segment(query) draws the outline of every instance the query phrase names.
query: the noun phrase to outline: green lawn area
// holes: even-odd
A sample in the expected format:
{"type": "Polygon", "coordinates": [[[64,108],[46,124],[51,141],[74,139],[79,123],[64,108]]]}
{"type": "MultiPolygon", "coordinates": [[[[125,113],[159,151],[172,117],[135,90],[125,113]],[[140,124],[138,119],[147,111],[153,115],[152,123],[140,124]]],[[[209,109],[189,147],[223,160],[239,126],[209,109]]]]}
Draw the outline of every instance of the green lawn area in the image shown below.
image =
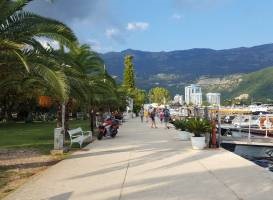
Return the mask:
{"type": "MultiPolygon", "coordinates": [[[[38,151],[42,154],[49,154],[51,149],[53,149],[54,129],[56,126],[56,122],[36,122],[27,124],[23,123],[0,123],[0,153],[6,151],[6,149],[11,151],[23,149],[32,151],[33,150],[38,151]]],[[[34,165],[31,171],[27,168],[21,167],[23,166],[14,169],[10,166],[0,165],[0,200],[9,193],[20,185],[20,180],[31,176],[39,171],[39,167],[35,166],[35,162],[41,162],[41,166],[43,166],[42,160],[34,160],[38,158],[36,157],[31,158],[34,165]],[[19,181],[19,184],[16,183],[19,181]]],[[[69,127],[74,128],[81,127],[85,131],[90,130],[89,125],[89,120],[75,120],[73,121],[69,121],[69,127]]],[[[56,157],[55,155],[54,159],[57,162],[65,157],[56,157]]],[[[79,149],[79,146],[75,144],[74,147],[79,149]]],[[[69,145],[69,141],[67,141],[67,145],[69,145]]],[[[23,165],[26,163],[19,163],[23,165]]],[[[10,165],[13,166],[13,164],[10,165]]]]}
{"type": "MultiPolygon", "coordinates": [[[[29,148],[36,149],[40,150],[42,154],[47,154],[53,149],[53,145],[54,129],[56,126],[56,122],[36,122],[32,123],[27,123],[29,124],[21,123],[4,123],[0,124],[0,149],[10,149],[29,148]]],[[[74,120],[69,122],[69,128],[75,128],[80,127],[84,130],[90,130],[89,125],[89,120],[74,120]]]]}

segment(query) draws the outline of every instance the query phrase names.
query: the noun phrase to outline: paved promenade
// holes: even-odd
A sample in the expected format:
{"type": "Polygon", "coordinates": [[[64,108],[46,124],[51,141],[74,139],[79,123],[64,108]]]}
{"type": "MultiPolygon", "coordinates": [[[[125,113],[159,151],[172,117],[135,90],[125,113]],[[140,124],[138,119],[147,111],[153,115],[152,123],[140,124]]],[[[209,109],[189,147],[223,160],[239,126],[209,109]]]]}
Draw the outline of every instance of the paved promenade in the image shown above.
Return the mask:
{"type": "Polygon", "coordinates": [[[119,135],[114,139],[107,139],[100,141],[96,141],[67,159],[51,167],[40,175],[36,176],[20,188],[6,198],[6,200],[115,200],[273,200],[273,181],[272,174],[248,161],[225,150],[207,150],[199,151],[191,149],[190,142],[180,141],[177,138],[177,131],[172,129],[166,130],[162,127],[155,129],[150,129],[146,123],[141,124],[138,118],[125,123],[120,130],[119,135]]]}

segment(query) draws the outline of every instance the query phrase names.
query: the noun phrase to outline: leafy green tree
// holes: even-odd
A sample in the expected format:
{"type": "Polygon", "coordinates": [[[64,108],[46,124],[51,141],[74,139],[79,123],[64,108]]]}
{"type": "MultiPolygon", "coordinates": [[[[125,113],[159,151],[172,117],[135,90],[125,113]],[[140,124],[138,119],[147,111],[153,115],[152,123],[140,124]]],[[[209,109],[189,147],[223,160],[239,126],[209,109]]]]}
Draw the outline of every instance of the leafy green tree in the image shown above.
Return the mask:
{"type": "Polygon", "coordinates": [[[127,55],[126,57],[125,55],[124,66],[124,76],[123,85],[125,89],[129,92],[131,92],[135,87],[135,78],[134,71],[133,60],[133,56],[129,55],[127,55]]]}
{"type": "Polygon", "coordinates": [[[202,102],[202,106],[209,106],[211,104],[207,103],[209,102],[205,100],[202,102]]]}
{"type": "Polygon", "coordinates": [[[146,95],[145,91],[140,89],[136,88],[135,83],[135,78],[133,62],[133,56],[129,55],[126,55],[124,61],[124,72],[123,89],[127,96],[133,98],[134,102],[133,112],[138,113],[141,107],[144,103],[145,101],[146,95]]]}
{"type": "Polygon", "coordinates": [[[165,88],[161,87],[154,87],[156,88],[152,88],[149,92],[149,97],[151,101],[157,103],[162,104],[167,103],[171,100],[171,96],[169,91],[165,88]]]}
{"type": "Polygon", "coordinates": [[[145,90],[138,89],[136,88],[133,92],[133,96],[132,94],[134,101],[134,103],[133,112],[138,113],[145,102],[146,98],[146,94],[145,90]]]}

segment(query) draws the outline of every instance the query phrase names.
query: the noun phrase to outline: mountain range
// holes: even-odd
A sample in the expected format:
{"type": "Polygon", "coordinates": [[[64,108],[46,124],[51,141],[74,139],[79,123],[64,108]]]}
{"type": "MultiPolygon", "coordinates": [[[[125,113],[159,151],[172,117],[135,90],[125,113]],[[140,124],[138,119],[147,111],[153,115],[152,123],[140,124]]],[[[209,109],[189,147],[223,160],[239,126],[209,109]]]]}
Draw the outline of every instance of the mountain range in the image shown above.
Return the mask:
{"type": "Polygon", "coordinates": [[[101,55],[104,60],[109,73],[117,77],[118,81],[122,79],[124,65],[123,63],[125,55],[132,55],[134,58],[134,64],[136,76],[136,80],[138,87],[146,89],[157,86],[161,86],[169,88],[173,93],[183,93],[184,86],[190,83],[196,83],[202,79],[207,78],[215,78],[222,79],[225,77],[232,75],[239,75],[254,72],[265,68],[269,66],[273,66],[273,44],[266,44],[252,47],[244,47],[229,49],[219,50],[195,48],[196,49],[170,51],[168,52],[152,52],[129,49],[119,52],[109,52],[101,55]]]}

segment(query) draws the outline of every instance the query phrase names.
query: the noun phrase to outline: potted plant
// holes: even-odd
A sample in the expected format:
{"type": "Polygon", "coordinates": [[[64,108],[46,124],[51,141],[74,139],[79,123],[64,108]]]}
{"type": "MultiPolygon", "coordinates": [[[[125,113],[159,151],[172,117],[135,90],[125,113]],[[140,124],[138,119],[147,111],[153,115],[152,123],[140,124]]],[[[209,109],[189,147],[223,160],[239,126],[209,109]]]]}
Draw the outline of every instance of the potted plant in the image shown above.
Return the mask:
{"type": "Polygon", "coordinates": [[[175,121],[174,121],[173,125],[174,125],[176,129],[182,131],[179,134],[179,139],[184,140],[189,140],[191,135],[190,134],[190,133],[186,131],[187,125],[187,121],[185,120],[177,120],[175,121]]]}
{"type": "Polygon", "coordinates": [[[191,137],[192,147],[194,149],[203,149],[206,147],[205,136],[206,133],[210,133],[212,129],[212,127],[209,121],[205,119],[197,118],[192,118],[187,121],[187,130],[192,133],[195,134],[191,137]]]}

